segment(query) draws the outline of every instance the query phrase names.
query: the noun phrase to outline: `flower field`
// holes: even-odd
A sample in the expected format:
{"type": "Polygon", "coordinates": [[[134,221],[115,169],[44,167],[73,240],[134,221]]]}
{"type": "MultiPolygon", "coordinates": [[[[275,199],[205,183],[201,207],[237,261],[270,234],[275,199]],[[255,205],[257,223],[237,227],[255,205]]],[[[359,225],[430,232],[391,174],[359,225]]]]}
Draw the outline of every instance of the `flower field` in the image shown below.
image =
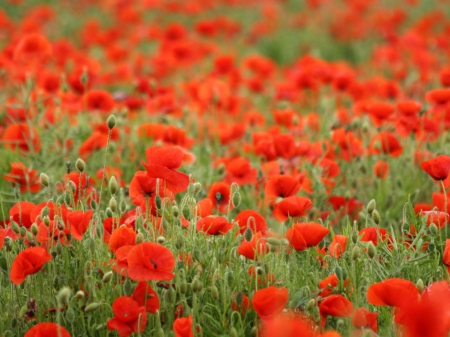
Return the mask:
{"type": "Polygon", "coordinates": [[[0,337],[155,336],[187,337],[246,336],[273,337],[448,337],[450,333],[450,132],[450,1],[444,0],[50,0],[2,0],[0,12],[0,337]]]}

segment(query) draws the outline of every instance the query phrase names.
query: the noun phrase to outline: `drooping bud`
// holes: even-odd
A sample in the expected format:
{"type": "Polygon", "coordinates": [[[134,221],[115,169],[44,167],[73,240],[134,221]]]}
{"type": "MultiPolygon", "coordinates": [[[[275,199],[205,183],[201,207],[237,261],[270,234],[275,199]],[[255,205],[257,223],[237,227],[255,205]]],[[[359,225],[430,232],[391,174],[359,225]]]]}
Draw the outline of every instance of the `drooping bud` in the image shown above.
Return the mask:
{"type": "Polygon", "coordinates": [[[162,198],[158,195],[156,195],[155,200],[155,204],[157,209],[160,210],[162,207],[162,198]]]}
{"type": "Polygon", "coordinates": [[[244,237],[247,242],[250,242],[252,240],[253,234],[252,230],[249,228],[247,228],[244,233],[244,237]]]}
{"type": "Polygon", "coordinates": [[[194,195],[196,195],[201,192],[202,188],[202,187],[201,183],[197,182],[196,182],[193,184],[194,188],[194,195]]]}
{"type": "Polygon", "coordinates": [[[108,271],[110,272],[105,273],[102,279],[103,284],[104,283],[106,283],[110,282],[113,276],[113,272],[112,271],[108,271]]]}
{"type": "Polygon", "coordinates": [[[176,218],[178,218],[179,214],[179,210],[177,206],[173,206],[172,209],[172,215],[176,218]]]}
{"type": "Polygon", "coordinates": [[[85,307],[84,312],[89,313],[94,311],[98,309],[101,305],[102,304],[94,302],[92,303],[91,303],[85,307]]]}
{"type": "Polygon", "coordinates": [[[45,173],[41,173],[40,176],[40,181],[42,185],[42,186],[47,187],[49,186],[49,178],[45,173]]]}
{"type": "Polygon", "coordinates": [[[236,208],[240,205],[241,201],[241,196],[239,192],[240,191],[235,191],[237,192],[233,193],[232,200],[232,204],[234,208],[236,208]]]}
{"type": "Polygon", "coordinates": [[[20,230],[21,230],[21,228],[17,222],[13,221],[11,221],[11,229],[12,229],[14,233],[19,234],[20,230]]]}
{"type": "Polygon", "coordinates": [[[270,237],[265,240],[272,246],[280,246],[282,244],[280,240],[278,238],[272,237],[270,237]]]}
{"type": "Polygon", "coordinates": [[[438,226],[437,228],[436,224],[432,223],[429,227],[430,233],[434,235],[437,235],[438,233],[438,226]]]}
{"type": "Polygon", "coordinates": [[[76,161],[75,165],[77,169],[80,173],[83,173],[85,171],[86,165],[84,161],[82,159],[78,158],[76,161]]]}
{"type": "Polygon", "coordinates": [[[115,127],[116,123],[116,117],[112,114],[108,117],[107,121],[107,125],[110,130],[111,130],[115,127]]]}
{"type": "Polygon", "coordinates": [[[67,161],[66,164],[66,170],[67,174],[70,174],[71,172],[71,165],[72,165],[71,161],[67,161]]]}
{"type": "Polygon", "coordinates": [[[314,298],[311,298],[308,302],[306,306],[306,310],[308,311],[312,310],[315,306],[316,302],[314,298]]]}
{"type": "Polygon", "coordinates": [[[335,269],[335,271],[337,278],[341,281],[343,281],[343,271],[341,267],[339,266],[338,265],[335,269]]]}

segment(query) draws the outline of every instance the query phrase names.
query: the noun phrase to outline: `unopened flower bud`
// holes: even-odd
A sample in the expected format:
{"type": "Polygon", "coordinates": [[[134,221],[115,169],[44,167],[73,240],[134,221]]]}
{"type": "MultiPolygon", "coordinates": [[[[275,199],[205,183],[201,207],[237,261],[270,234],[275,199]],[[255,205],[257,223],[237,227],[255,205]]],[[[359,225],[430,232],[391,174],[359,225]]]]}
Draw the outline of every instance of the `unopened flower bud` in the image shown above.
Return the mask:
{"type": "Polygon", "coordinates": [[[11,221],[11,229],[12,229],[14,233],[19,234],[19,233],[21,230],[21,228],[17,222],[13,221],[11,221]]]}
{"type": "Polygon", "coordinates": [[[58,292],[57,297],[58,303],[61,305],[65,305],[69,300],[71,292],[70,288],[68,287],[64,287],[58,292]]]}
{"type": "Polygon", "coordinates": [[[177,206],[173,206],[172,209],[172,214],[176,219],[179,215],[179,210],[177,206]]]}
{"type": "Polygon", "coordinates": [[[155,204],[157,209],[160,210],[162,207],[162,198],[158,195],[156,195],[155,200],[155,204]]]}
{"type": "Polygon", "coordinates": [[[367,211],[369,214],[373,214],[372,213],[376,208],[376,203],[375,199],[373,199],[368,203],[367,207],[367,211]]]}
{"type": "Polygon", "coordinates": [[[127,278],[123,285],[123,292],[125,296],[130,296],[132,293],[132,285],[129,279],[127,278]]]}
{"type": "Polygon", "coordinates": [[[38,234],[39,230],[39,229],[36,223],[33,223],[31,226],[31,231],[34,236],[36,236],[38,234]]]}
{"type": "Polygon", "coordinates": [[[202,187],[201,183],[197,182],[196,182],[193,184],[194,188],[194,195],[196,195],[201,192],[202,188],[202,187]]]}
{"type": "Polygon", "coordinates": [[[27,231],[25,227],[20,227],[19,233],[20,231],[20,236],[23,237],[26,235],[27,231]]]}
{"type": "Polygon", "coordinates": [[[139,232],[136,237],[136,245],[137,245],[144,242],[144,238],[145,240],[143,233],[139,232]]]}
{"type": "Polygon", "coordinates": [[[115,127],[116,123],[116,117],[112,114],[108,117],[107,121],[107,125],[110,130],[111,130],[115,127]]]}
{"type": "Polygon", "coordinates": [[[113,176],[112,176],[109,181],[109,185],[108,185],[110,193],[113,195],[117,192],[118,188],[118,184],[116,178],[113,176]]]}
{"type": "Polygon", "coordinates": [[[233,327],[230,329],[229,336],[232,337],[238,337],[239,335],[235,327],[233,327]]]}
{"type": "Polygon", "coordinates": [[[338,265],[335,269],[335,272],[338,279],[342,281],[343,279],[343,271],[341,267],[339,266],[338,265]]]}
{"type": "Polygon", "coordinates": [[[372,258],[376,255],[376,248],[372,242],[370,241],[368,245],[368,250],[367,248],[368,255],[371,259],[372,258]]]}
{"type": "Polygon", "coordinates": [[[115,198],[116,197],[112,197],[110,200],[109,204],[109,208],[110,208],[112,212],[117,212],[117,202],[115,198]]]}
{"type": "Polygon", "coordinates": [[[158,244],[163,244],[166,240],[164,236],[159,236],[156,240],[158,244]]]}
{"type": "Polygon", "coordinates": [[[311,298],[308,302],[306,306],[306,310],[308,311],[312,310],[315,306],[316,302],[314,298],[311,298]]]}
{"type": "Polygon", "coordinates": [[[220,296],[219,295],[219,291],[218,289],[214,284],[211,288],[211,295],[214,300],[219,300],[220,296]]]}
{"type": "Polygon", "coordinates": [[[244,237],[247,242],[250,242],[252,240],[253,234],[251,229],[249,228],[247,228],[244,233],[244,237]]]}
{"type": "Polygon", "coordinates": [[[69,323],[73,323],[75,321],[76,315],[74,309],[71,307],[69,307],[66,312],[66,318],[69,323]]]}
{"type": "Polygon", "coordinates": [[[102,304],[94,302],[92,303],[91,303],[85,307],[84,312],[89,313],[94,311],[98,309],[101,305],[102,304]]]}
{"type": "Polygon", "coordinates": [[[49,186],[49,178],[45,173],[41,173],[40,176],[40,181],[42,185],[42,186],[47,187],[49,186]]]}
{"type": "Polygon", "coordinates": [[[112,271],[108,271],[110,272],[105,273],[102,279],[103,284],[104,283],[106,283],[110,282],[113,276],[113,272],[112,271]]]}
{"type": "Polygon", "coordinates": [[[191,288],[193,292],[193,293],[197,293],[201,291],[203,289],[203,285],[201,281],[196,277],[194,279],[191,284],[191,288]]]}
{"type": "Polygon", "coordinates": [[[190,220],[191,218],[191,211],[189,207],[184,207],[182,211],[183,215],[183,216],[186,220],[190,220]]]}
{"type": "Polygon", "coordinates": [[[26,231],[26,237],[29,241],[33,241],[34,239],[34,237],[32,233],[28,231],[26,231]]]}
{"type": "Polygon", "coordinates": [[[81,300],[85,298],[85,293],[81,290],[80,290],[75,294],[75,298],[80,301],[81,300]]]}
{"type": "Polygon", "coordinates": [[[82,159],[78,158],[76,161],[75,165],[77,169],[80,173],[83,173],[85,171],[86,165],[84,161],[82,159]]]}
{"type": "Polygon", "coordinates": [[[360,248],[357,246],[355,246],[352,250],[352,259],[355,260],[359,257],[360,253],[360,248]]]}
{"type": "Polygon", "coordinates": [[[241,196],[238,190],[237,192],[233,193],[232,200],[232,204],[234,208],[236,208],[240,205],[241,201],[241,196]]]}
{"type": "Polygon", "coordinates": [[[176,292],[175,290],[171,285],[168,290],[166,292],[166,298],[167,302],[171,303],[175,303],[176,299],[176,292]]]}
{"type": "Polygon", "coordinates": [[[437,228],[436,224],[432,223],[429,227],[430,233],[434,235],[437,235],[438,233],[438,226],[437,228]]]}
{"type": "Polygon", "coordinates": [[[381,221],[379,213],[375,208],[372,213],[372,218],[376,225],[379,225],[380,223],[380,219],[381,221]]]}
{"type": "Polygon", "coordinates": [[[113,213],[112,209],[109,207],[107,208],[105,213],[108,218],[112,218],[114,214],[113,213]]]}
{"type": "Polygon", "coordinates": [[[186,281],[184,280],[183,280],[180,285],[179,288],[180,293],[182,294],[186,294],[188,287],[188,285],[186,281]]]}
{"type": "Polygon", "coordinates": [[[423,279],[418,279],[418,280],[416,284],[416,288],[418,289],[419,293],[422,293],[425,288],[424,284],[422,280],[423,279]]]}

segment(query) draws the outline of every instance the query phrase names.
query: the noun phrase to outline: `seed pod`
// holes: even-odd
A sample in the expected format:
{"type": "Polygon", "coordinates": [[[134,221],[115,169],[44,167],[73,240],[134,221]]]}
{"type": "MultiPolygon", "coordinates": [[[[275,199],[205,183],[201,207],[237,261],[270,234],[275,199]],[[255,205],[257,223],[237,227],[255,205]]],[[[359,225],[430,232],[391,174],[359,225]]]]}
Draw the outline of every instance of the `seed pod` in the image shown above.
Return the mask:
{"type": "Polygon", "coordinates": [[[86,165],[84,161],[82,159],[78,158],[76,161],[75,166],[80,173],[83,173],[85,171],[86,165]]]}
{"type": "Polygon", "coordinates": [[[107,125],[110,130],[111,130],[115,127],[116,123],[116,117],[112,114],[108,117],[107,121],[107,125]]]}
{"type": "Polygon", "coordinates": [[[102,304],[94,302],[92,303],[91,303],[85,307],[84,312],[89,313],[94,311],[98,309],[101,305],[102,304]]]}
{"type": "Polygon", "coordinates": [[[368,250],[367,250],[369,258],[374,258],[374,257],[376,254],[376,248],[372,242],[370,241],[368,245],[368,250]]]}
{"type": "Polygon", "coordinates": [[[380,219],[381,221],[379,213],[375,208],[372,213],[372,218],[376,225],[379,225],[380,223],[380,219]]]}
{"type": "Polygon", "coordinates": [[[41,173],[40,176],[40,181],[42,185],[42,186],[47,187],[49,186],[49,178],[45,173],[41,173]]]}
{"type": "Polygon", "coordinates": [[[367,212],[371,215],[372,213],[376,208],[376,203],[375,199],[372,199],[368,204],[366,210],[367,208],[367,212]]]}
{"type": "Polygon", "coordinates": [[[109,181],[109,183],[108,185],[110,193],[113,195],[117,192],[118,188],[118,184],[116,178],[113,176],[112,176],[109,181]]]}

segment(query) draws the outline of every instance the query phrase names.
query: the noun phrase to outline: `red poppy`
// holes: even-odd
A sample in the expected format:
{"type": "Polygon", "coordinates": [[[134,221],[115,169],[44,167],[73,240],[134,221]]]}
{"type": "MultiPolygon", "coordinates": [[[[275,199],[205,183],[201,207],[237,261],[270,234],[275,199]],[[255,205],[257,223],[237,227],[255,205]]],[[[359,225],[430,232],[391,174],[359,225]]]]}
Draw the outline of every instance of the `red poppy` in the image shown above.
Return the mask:
{"type": "Polygon", "coordinates": [[[85,212],[81,211],[76,211],[68,213],[67,217],[68,223],[70,227],[70,232],[73,238],[77,240],[82,240],[82,237],[87,230],[89,225],[94,211],[90,210],[85,212]]]}
{"type": "Polygon", "coordinates": [[[5,229],[4,229],[0,227],[0,250],[1,250],[4,244],[4,242],[6,237],[6,233],[5,229]]]}
{"type": "Polygon", "coordinates": [[[170,280],[175,276],[172,272],[175,266],[175,259],[171,251],[163,246],[155,243],[145,242],[135,246],[127,255],[128,267],[128,275],[131,279],[140,281],[155,280],[170,280]]]}
{"type": "Polygon", "coordinates": [[[37,174],[39,172],[36,170],[32,170],[27,167],[22,163],[18,162],[14,163],[11,163],[11,170],[8,174],[4,174],[3,177],[4,179],[13,183],[20,187],[20,192],[23,193],[27,192],[36,193],[40,191],[41,187],[40,180],[37,174]]]}
{"type": "Polygon", "coordinates": [[[350,317],[354,310],[352,303],[341,295],[331,295],[325,299],[320,303],[319,308],[320,314],[322,318],[322,326],[325,326],[327,316],[342,317],[350,317]]]}
{"type": "Polygon", "coordinates": [[[77,204],[79,200],[83,202],[89,202],[92,198],[96,198],[95,190],[94,190],[93,186],[96,182],[91,178],[87,175],[89,174],[76,172],[75,171],[65,175],[65,179],[69,179],[73,183],[71,186],[75,188],[72,190],[74,201],[77,204]]]}
{"type": "Polygon", "coordinates": [[[352,319],[352,326],[355,328],[371,329],[373,332],[377,333],[378,331],[378,313],[373,313],[363,308],[357,308],[353,314],[352,319]]]}
{"type": "Polygon", "coordinates": [[[219,182],[212,184],[209,191],[208,198],[212,201],[213,207],[217,207],[221,213],[227,213],[230,207],[231,210],[232,206],[230,203],[230,185],[226,183],[222,182],[219,182]]]}
{"type": "Polygon", "coordinates": [[[382,241],[387,240],[391,241],[391,239],[389,235],[385,229],[384,228],[374,227],[368,227],[359,231],[359,235],[362,236],[360,239],[362,242],[367,242],[371,241],[376,247],[380,239],[382,241]]]}
{"type": "Polygon", "coordinates": [[[2,139],[5,147],[13,150],[18,148],[25,152],[33,151],[31,152],[39,152],[41,145],[40,139],[37,130],[25,123],[20,123],[18,124],[12,124],[7,127],[3,134],[2,139]]]}
{"type": "Polygon", "coordinates": [[[189,317],[178,318],[174,321],[173,326],[173,330],[175,334],[175,337],[194,337],[193,328],[192,330],[193,321],[192,316],[187,316],[189,317]]]}
{"type": "Polygon", "coordinates": [[[423,211],[421,214],[422,216],[427,217],[427,226],[429,226],[433,223],[439,228],[444,228],[447,223],[449,219],[449,214],[445,212],[437,211],[423,211]]]}
{"type": "Polygon", "coordinates": [[[392,133],[388,132],[380,132],[373,137],[370,143],[369,149],[372,154],[378,154],[382,153],[387,154],[394,158],[398,157],[403,153],[403,149],[400,143],[396,137],[392,133]]]}
{"type": "Polygon", "coordinates": [[[450,156],[445,155],[441,155],[432,159],[425,161],[421,163],[421,168],[427,173],[435,180],[442,180],[446,179],[449,175],[450,171],[450,156]]]}
{"type": "Polygon", "coordinates": [[[122,227],[117,228],[113,230],[109,239],[108,244],[112,252],[114,252],[119,248],[123,246],[130,245],[135,245],[137,235],[135,231],[123,225],[122,227]]]}
{"type": "Polygon", "coordinates": [[[151,285],[147,282],[141,281],[143,282],[139,282],[134,291],[132,296],[133,300],[137,302],[140,307],[145,307],[146,311],[156,315],[156,311],[160,309],[160,303],[159,298],[156,292],[152,289],[151,285]]]}
{"type": "Polygon", "coordinates": [[[172,146],[154,146],[146,149],[146,157],[148,164],[144,164],[150,177],[157,178],[164,180],[165,184],[161,185],[166,187],[170,190],[175,193],[181,192],[186,190],[189,184],[189,176],[186,174],[176,170],[182,165],[184,155],[183,151],[176,147],[172,146]]]}
{"type": "Polygon", "coordinates": [[[255,260],[257,256],[261,256],[268,252],[270,248],[266,244],[266,240],[264,240],[262,234],[259,232],[253,234],[252,239],[249,243],[244,239],[239,247],[238,246],[237,252],[241,255],[245,256],[249,259],[255,260]]]}
{"type": "Polygon", "coordinates": [[[255,211],[251,210],[246,210],[239,213],[234,220],[234,222],[238,223],[240,228],[240,233],[243,234],[247,228],[251,229],[253,233],[259,232],[264,233],[268,230],[267,224],[264,218],[260,214],[255,211]]]}
{"type": "Polygon", "coordinates": [[[257,168],[251,168],[249,160],[240,156],[229,161],[226,165],[226,170],[227,174],[224,179],[224,181],[231,184],[233,182],[241,186],[243,185],[255,183],[257,179],[257,168]]]}
{"type": "Polygon", "coordinates": [[[450,101],[450,89],[442,88],[444,89],[437,89],[431,90],[426,93],[426,100],[431,103],[436,104],[444,104],[450,101]]]}
{"type": "Polygon", "coordinates": [[[311,222],[312,223],[297,223],[291,228],[286,232],[286,237],[289,241],[291,246],[297,251],[304,250],[310,247],[318,245],[322,240],[329,232],[329,230],[320,224],[311,222]]]}
{"type": "Polygon", "coordinates": [[[257,313],[260,319],[265,321],[270,319],[274,317],[279,314],[283,310],[289,299],[288,294],[288,290],[285,288],[277,288],[272,286],[255,291],[252,301],[253,307],[257,313]]]}
{"type": "Polygon", "coordinates": [[[107,322],[108,330],[112,331],[116,330],[121,337],[127,337],[134,333],[139,334],[144,332],[147,322],[147,314],[144,307],[139,305],[136,301],[129,297],[125,296],[117,297],[112,306],[115,317],[108,320],[107,322]]]}
{"type": "Polygon", "coordinates": [[[123,276],[127,276],[128,266],[128,255],[130,251],[134,248],[134,245],[130,245],[126,246],[123,246],[119,248],[115,251],[115,256],[116,256],[115,260],[112,261],[113,265],[113,270],[117,273],[123,276]]]}
{"type": "Polygon", "coordinates": [[[419,293],[415,285],[411,282],[407,280],[396,278],[391,278],[379,283],[373,284],[368,288],[367,293],[367,298],[368,302],[374,305],[382,306],[386,306],[401,307],[405,303],[410,301],[417,300],[419,293]]]}
{"type": "Polygon", "coordinates": [[[34,326],[27,331],[24,336],[25,337],[35,337],[48,336],[67,337],[71,337],[70,333],[63,327],[60,325],[55,323],[49,322],[45,322],[47,323],[39,323],[34,326]]]}
{"type": "Polygon", "coordinates": [[[290,337],[318,337],[314,331],[314,324],[309,321],[307,317],[304,317],[298,314],[285,313],[287,314],[282,314],[268,321],[264,322],[257,336],[266,337],[273,337],[277,336],[290,337]]]}
{"type": "Polygon", "coordinates": [[[382,180],[386,179],[388,175],[389,171],[389,166],[387,162],[380,160],[379,160],[375,163],[374,168],[374,173],[376,177],[382,180]]]}
{"type": "Polygon", "coordinates": [[[37,33],[33,33],[24,36],[20,39],[14,51],[13,57],[15,61],[22,63],[42,63],[46,61],[51,57],[52,53],[52,47],[48,40],[43,36],[37,33]]]}
{"type": "Polygon", "coordinates": [[[344,235],[340,235],[336,234],[333,239],[329,247],[329,251],[330,255],[336,258],[340,258],[342,254],[346,251],[346,246],[348,239],[348,237],[344,235]]]}
{"type": "Polygon", "coordinates": [[[93,111],[97,111],[105,113],[109,113],[114,107],[115,103],[113,98],[109,92],[102,90],[92,90],[85,94],[84,99],[84,103],[87,110],[93,111]]]}
{"type": "Polygon", "coordinates": [[[32,216],[32,212],[35,206],[37,205],[32,204],[34,203],[23,201],[17,203],[9,210],[9,214],[12,221],[14,221],[20,225],[18,226],[22,226],[28,229],[29,229],[36,218],[36,216],[32,216]]]}
{"type": "MultiPolygon", "coordinates": [[[[331,288],[336,288],[339,284],[339,280],[336,274],[332,274],[319,282],[319,287],[321,291],[318,296],[325,297],[326,297],[332,294],[334,290],[331,288]]],[[[344,282],[344,286],[346,287],[348,282],[346,279],[344,282]]]]}
{"type": "Polygon", "coordinates": [[[308,210],[313,206],[311,200],[305,197],[297,196],[292,196],[287,198],[286,198],[276,204],[275,208],[273,213],[275,218],[280,222],[284,222],[290,217],[304,216],[308,210]]]}
{"type": "Polygon", "coordinates": [[[265,195],[266,199],[270,201],[274,201],[278,198],[285,198],[293,196],[297,194],[301,187],[300,182],[292,176],[288,175],[275,175],[271,176],[269,180],[265,186],[265,195]]]}
{"type": "Polygon", "coordinates": [[[375,126],[381,126],[383,122],[383,121],[388,120],[390,116],[394,113],[394,108],[391,104],[384,102],[373,102],[366,105],[366,109],[373,121],[375,126]]]}
{"type": "Polygon", "coordinates": [[[227,232],[233,228],[233,224],[229,223],[227,219],[223,217],[219,216],[208,216],[197,221],[196,225],[197,231],[201,231],[206,233],[206,235],[223,235],[227,233],[227,232]]]}
{"type": "Polygon", "coordinates": [[[234,294],[231,306],[232,310],[237,311],[239,311],[242,316],[245,316],[248,310],[252,309],[251,308],[252,303],[250,301],[248,296],[244,294],[240,293],[235,295],[234,294]]]}
{"type": "Polygon", "coordinates": [[[26,249],[18,254],[12,264],[10,272],[10,280],[15,284],[19,284],[23,283],[28,275],[34,274],[40,271],[44,264],[52,259],[52,256],[48,253],[46,249],[42,247],[32,247],[26,249]]]}

